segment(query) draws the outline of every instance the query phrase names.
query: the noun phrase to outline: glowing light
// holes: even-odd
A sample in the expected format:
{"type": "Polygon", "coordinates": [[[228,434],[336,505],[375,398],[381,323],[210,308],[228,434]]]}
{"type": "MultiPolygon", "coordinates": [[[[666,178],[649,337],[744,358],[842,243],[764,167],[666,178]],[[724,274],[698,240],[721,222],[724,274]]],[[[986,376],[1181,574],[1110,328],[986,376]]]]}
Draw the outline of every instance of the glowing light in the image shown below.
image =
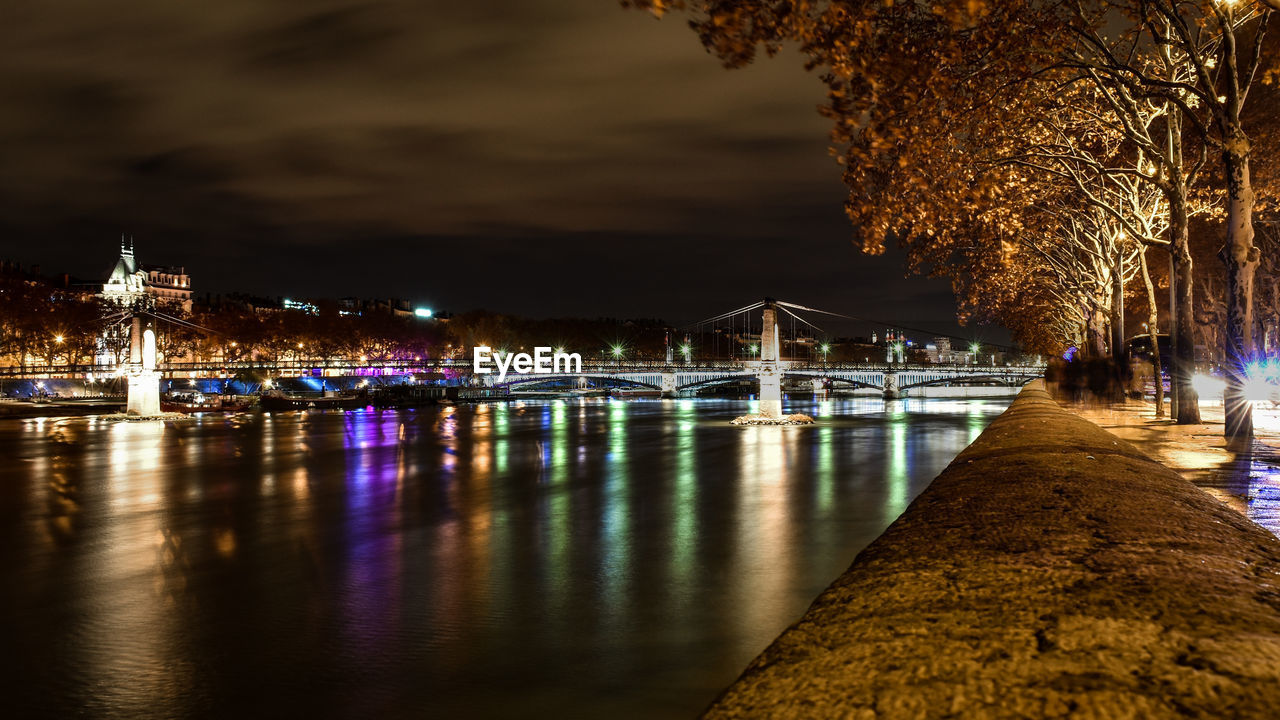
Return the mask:
{"type": "Polygon", "coordinates": [[[624,354],[624,349],[622,345],[614,345],[611,349],[611,353],[615,358],[619,358],[624,354]]]}
{"type": "Polygon", "coordinates": [[[1280,389],[1277,385],[1277,380],[1280,380],[1280,362],[1274,360],[1256,360],[1249,362],[1246,366],[1247,377],[1244,384],[1243,391],[1246,399],[1252,401],[1273,401],[1280,396],[1280,389]]]}
{"type": "Polygon", "coordinates": [[[1245,380],[1243,391],[1245,398],[1250,401],[1269,401],[1276,390],[1276,386],[1268,382],[1266,378],[1261,376],[1250,376],[1245,380]]]}
{"type": "Polygon", "coordinates": [[[269,388],[273,387],[273,380],[269,379],[264,380],[262,384],[264,388],[270,389],[269,388]]]}
{"type": "Polygon", "coordinates": [[[1225,389],[1225,382],[1220,378],[1201,374],[1197,374],[1192,377],[1191,383],[1193,388],[1200,397],[1221,397],[1225,389]]]}
{"type": "Polygon", "coordinates": [[[64,336],[59,334],[54,337],[56,343],[61,344],[64,342],[64,336]]]}
{"type": "Polygon", "coordinates": [[[424,319],[433,317],[433,310],[425,307],[415,308],[414,313],[415,317],[424,319]]]}

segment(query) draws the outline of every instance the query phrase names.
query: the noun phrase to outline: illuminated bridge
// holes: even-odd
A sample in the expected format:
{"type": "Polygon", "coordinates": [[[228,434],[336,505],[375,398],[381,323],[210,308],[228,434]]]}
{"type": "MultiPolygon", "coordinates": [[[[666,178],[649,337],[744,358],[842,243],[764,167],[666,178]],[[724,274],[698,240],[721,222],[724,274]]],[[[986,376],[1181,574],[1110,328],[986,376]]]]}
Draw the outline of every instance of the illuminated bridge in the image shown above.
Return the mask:
{"type": "Polygon", "coordinates": [[[653,388],[668,396],[720,384],[755,380],[759,385],[759,412],[766,418],[779,418],[782,413],[782,385],[784,380],[807,380],[816,392],[841,384],[875,390],[889,399],[910,395],[912,390],[944,386],[994,385],[1015,388],[1043,375],[1044,366],[908,366],[902,363],[901,345],[896,348],[898,363],[850,365],[808,364],[782,360],[779,321],[780,312],[805,325],[821,330],[793,310],[839,315],[787,302],[766,298],[760,302],[702,321],[698,324],[722,322],[726,318],[759,310],[761,314],[759,354],[752,359],[713,366],[675,365],[670,344],[665,365],[655,368],[638,368],[619,364],[585,365],[576,373],[521,373],[498,376],[491,374],[480,375],[480,382],[491,387],[504,387],[510,390],[575,382],[584,386],[596,380],[653,388]]]}
{"type": "Polygon", "coordinates": [[[810,363],[777,361],[771,365],[766,361],[742,361],[707,364],[670,365],[666,364],[611,362],[583,364],[581,372],[536,374],[510,372],[500,380],[497,374],[476,375],[486,387],[505,388],[515,392],[603,384],[650,388],[672,395],[697,391],[718,385],[758,380],[762,372],[775,372],[780,380],[808,382],[815,392],[843,387],[875,390],[889,397],[910,396],[912,390],[931,387],[972,386],[976,385],[1019,388],[1028,382],[1043,375],[1044,366],[922,365],[810,363]]]}
{"type": "MultiPolygon", "coordinates": [[[[693,362],[687,344],[682,352],[684,362],[677,362],[669,342],[665,362],[627,362],[622,360],[583,362],[576,372],[474,373],[471,360],[404,360],[370,363],[339,360],[320,362],[302,360],[283,362],[257,360],[210,363],[153,362],[147,382],[149,396],[162,378],[227,378],[250,373],[264,373],[267,377],[365,375],[433,373],[447,381],[515,393],[622,385],[656,390],[667,396],[692,393],[718,385],[747,382],[759,383],[760,413],[771,418],[781,416],[783,381],[806,383],[816,392],[849,387],[874,391],[889,399],[914,395],[966,395],[968,390],[947,392],[945,388],[1003,387],[1015,389],[1044,374],[1044,365],[1003,366],[991,365],[911,365],[903,362],[901,343],[891,348],[884,364],[852,364],[788,360],[780,358],[779,312],[814,329],[821,330],[791,310],[839,315],[769,298],[763,301],[702,321],[700,326],[760,310],[759,347],[753,345],[751,358],[717,362],[693,362]]],[[[142,367],[142,316],[127,319],[132,323],[130,361],[117,366],[67,366],[0,368],[0,378],[79,377],[90,383],[125,376],[134,378],[142,367]]],[[[130,380],[130,398],[135,395],[136,378],[130,380]]],[[[179,321],[150,313],[152,320],[179,321]]]]}

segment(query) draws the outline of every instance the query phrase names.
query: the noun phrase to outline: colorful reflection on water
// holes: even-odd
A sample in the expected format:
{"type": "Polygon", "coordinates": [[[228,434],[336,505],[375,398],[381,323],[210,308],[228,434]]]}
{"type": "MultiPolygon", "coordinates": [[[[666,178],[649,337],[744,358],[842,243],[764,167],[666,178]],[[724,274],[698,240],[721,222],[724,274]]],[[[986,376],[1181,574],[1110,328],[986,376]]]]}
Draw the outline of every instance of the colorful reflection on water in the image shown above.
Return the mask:
{"type": "Polygon", "coordinates": [[[748,402],[684,399],[547,401],[450,407],[421,411],[212,416],[169,424],[49,419],[0,423],[4,462],[0,492],[0,562],[6,583],[0,595],[10,647],[4,679],[19,714],[131,718],[211,716],[667,717],[696,714],[853,559],[1006,404],[999,402],[824,400],[789,404],[820,419],[812,428],[731,427],[725,421],[748,410],[748,402]]]}

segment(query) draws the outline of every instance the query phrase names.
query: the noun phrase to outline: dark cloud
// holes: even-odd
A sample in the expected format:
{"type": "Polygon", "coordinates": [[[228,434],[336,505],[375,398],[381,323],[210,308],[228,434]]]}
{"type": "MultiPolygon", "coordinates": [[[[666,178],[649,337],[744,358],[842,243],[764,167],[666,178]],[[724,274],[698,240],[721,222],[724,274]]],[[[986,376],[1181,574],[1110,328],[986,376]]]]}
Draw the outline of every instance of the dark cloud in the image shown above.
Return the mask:
{"type": "Polygon", "coordinates": [[[826,155],[827,123],[814,111],[823,89],[794,56],[729,73],[705,53],[678,17],[659,22],[605,0],[532,0],[481,2],[230,0],[202,3],[48,0],[9,10],[0,37],[0,224],[6,255],[93,276],[109,261],[119,231],[133,233],[143,260],[187,264],[200,288],[298,295],[399,294],[459,309],[477,306],[539,314],[659,315],[687,319],[770,293],[903,321],[947,323],[953,309],[942,284],[918,279],[903,283],[897,259],[863,257],[850,245],[839,170],[826,155]]]}
{"type": "Polygon", "coordinates": [[[405,30],[387,14],[380,12],[377,4],[360,4],[321,10],[298,17],[292,17],[281,23],[247,34],[244,45],[247,55],[247,69],[251,71],[284,69],[304,73],[331,72],[337,68],[379,61],[379,53],[405,30]]]}

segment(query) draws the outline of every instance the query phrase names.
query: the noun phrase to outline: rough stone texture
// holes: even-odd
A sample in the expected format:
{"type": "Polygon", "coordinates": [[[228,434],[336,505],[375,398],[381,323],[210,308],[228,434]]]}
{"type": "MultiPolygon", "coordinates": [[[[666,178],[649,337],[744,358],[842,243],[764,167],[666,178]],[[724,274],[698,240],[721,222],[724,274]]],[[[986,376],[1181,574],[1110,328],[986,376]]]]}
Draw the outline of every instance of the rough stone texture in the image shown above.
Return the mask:
{"type": "Polygon", "coordinates": [[[1280,540],[1100,428],[1061,409],[1038,384],[1029,387],[813,604],[805,615],[762,653],[705,713],[710,718],[1035,717],[1127,718],[1180,717],[1280,717],[1280,540]]]}
{"type": "Polygon", "coordinates": [[[761,414],[738,416],[730,423],[733,425],[803,425],[812,424],[816,421],[810,416],[803,414],[795,414],[772,417],[761,414]]]}

